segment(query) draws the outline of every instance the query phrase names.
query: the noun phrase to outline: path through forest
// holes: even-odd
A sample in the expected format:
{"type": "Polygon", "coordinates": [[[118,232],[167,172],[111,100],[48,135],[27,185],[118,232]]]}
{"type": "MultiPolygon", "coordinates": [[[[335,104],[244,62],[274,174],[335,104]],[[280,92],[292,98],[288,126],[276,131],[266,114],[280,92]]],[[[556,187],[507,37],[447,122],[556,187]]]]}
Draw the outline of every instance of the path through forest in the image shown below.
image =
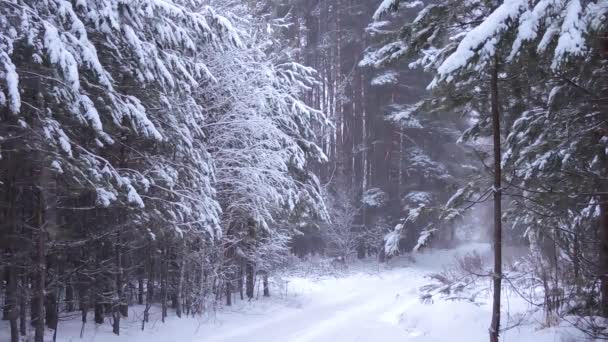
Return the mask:
{"type": "MultiPolygon", "coordinates": [[[[454,263],[456,256],[475,250],[483,254],[491,252],[488,244],[472,244],[453,250],[438,250],[417,254],[415,264],[403,259],[392,260],[386,269],[377,268],[367,265],[345,277],[311,280],[305,277],[293,277],[289,279],[287,296],[281,295],[283,302],[276,298],[266,303],[278,300],[280,305],[260,308],[257,312],[248,311],[219,313],[216,324],[205,325],[204,337],[195,341],[199,342],[262,342],[274,341],[307,342],[409,341],[418,342],[463,341],[487,341],[491,306],[490,291],[481,291],[474,303],[464,300],[448,300],[438,297],[427,303],[420,300],[420,288],[430,283],[429,274],[440,272],[454,263]]],[[[504,291],[504,324],[513,328],[503,333],[501,341],[535,342],[578,341],[582,336],[574,329],[566,327],[539,329],[543,318],[532,312],[528,303],[512,292],[504,291]]]]}
{"type": "MultiPolygon", "coordinates": [[[[420,301],[420,287],[432,282],[427,275],[441,271],[453,264],[456,256],[475,250],[488,253],[489,245],[479,244],[465,246],[455,250],[435,250],[417,254],[415,263],[402,257],[392,260],[385,267],[372,262],[354,264],[343,276],[320,276],[300,269],[282,277],[273,279],[272,297],[255,300],[251,302],[236,300],[232,307],[219,309],[214,315],[203,318],[178,318],[170,315],[165,324],[160,322],[160,308],[152,307],[150,323],[141,331],[141,307],[135,307],[125,321],[120,336],[113,335],[110,324],[86,326],[83,339],[79,338],[81,326],[77,317],[62,322],[58,335],[58,342],[78,341],[93,342],[321,342],[345,342],[398,341],[403,342],[486,341],[490,315],[490,292],[481,290],[474,303],[466,300],[447,300],[439,296],[428,302],[420,301]]],[[[503,333],[501,341],[536,342],[580,341],[582,336],[577,330],[565,326],[541,329],[542,313],[533,313],[526,301],[509,291],[505,291],[504,324],[515,328],[503,333]]],[[[4,329],[0,325],[0,341],[4,329]]]]}
{"type": "Polygon", "coordinates": [[[398,325],[400,313],[417,302],[417,288],[424,283],[423,273],[412,268],[393,272],[374,274],[359,274],[339,279],[325,280],[313,287],[305,281],[295,284],[304,293],[301,298],[304,302],[300,308],[288,309],[284,312],[260,319],[243,322],[238,327],[221,325],[212,328],[211,336],[207,336],[202,340],[211,342],[227,341],[289,341],[296,342],[329,341],[403,341],[417,332],[408,332],[398,325]]]}

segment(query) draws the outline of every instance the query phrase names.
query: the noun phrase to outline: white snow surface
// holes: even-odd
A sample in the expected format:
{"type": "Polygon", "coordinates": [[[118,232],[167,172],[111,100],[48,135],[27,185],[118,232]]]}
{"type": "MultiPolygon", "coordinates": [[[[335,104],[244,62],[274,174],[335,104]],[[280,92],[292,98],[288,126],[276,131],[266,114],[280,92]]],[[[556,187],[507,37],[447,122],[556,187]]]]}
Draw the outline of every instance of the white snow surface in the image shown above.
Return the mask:
{"type": "MultiPolygon", "coordinates": [[[[473,244],[454,250],[428,250],[414,256],[415,261],[404,257],[391,259],[385,267],[373,262],[368,262],[351,265],[341,276],[305,276],[299,275],[273,279],[273,297],[260,298],[251,302],[238,300],[232,307],[220,309],[214,314],[201,318],[177,318],[171,313],[166,323],[160,323],[160,307],[151,308],[151,319],[145,330],[141,331],[141,307],[134,307],[127,319],[123,319],[121,336],[112,336],[110,323],[98,326],[88,322],[83,339],[79,337],[81,325],[78,317],[60,322],[58,342],[84,341],[89,342],[189,342],[229,342],[233,341],[260,342],[320,342],[391,341],[436,342],[445,341],[464,342],[487,341],[491,307],[490,294],[481,295],[477,303],[436,299],[430,304],[419,300],[419,288],[429,283],[428,273],[441,271],[443,266],[454,261],[454,256],[474,250],[489,251],[489,245],[473,244]]],[[[535,342],[584,341],[582,334],[572,327],[547,328],[541,329],[542,313],[535,313],[519,326],[502,333],[501,341],[535,342]]],[[[514,294],[505,290],[503,310],[503,326],[513,325],[518,315],[528,310],[529,306],[514,294]]],[[[0,324],[0,341],[8,340],[8,323],[3,320],[0,324]]]]}

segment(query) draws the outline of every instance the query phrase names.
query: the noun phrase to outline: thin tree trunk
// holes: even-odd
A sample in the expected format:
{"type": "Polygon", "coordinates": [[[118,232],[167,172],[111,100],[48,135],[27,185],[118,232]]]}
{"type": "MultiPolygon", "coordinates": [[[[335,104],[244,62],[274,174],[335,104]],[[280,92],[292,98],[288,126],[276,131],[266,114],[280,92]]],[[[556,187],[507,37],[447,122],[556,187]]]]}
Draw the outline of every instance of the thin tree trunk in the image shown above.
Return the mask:
{"type": "MultiPolygon", "coordinates": [[[[103,324],[105,316],[105,300],[104,293],[106,290],[106,282],[96,277],[95,282],[94,305],[94,320],[96,324],[103,324]]],[[[101,269],[102,260],[106,260],[106,248],[100,243],[98,243],[97,248],[99,248],[99,253],[96,257],[96,269],[102,270],[101,269]]]]}
{"type": "MultiPolygon", "coordinates": [[[[201,261],[200,266],[200,271],[199,269],[200,274],[199,293],[198,304],[196,310],[199,314],[202,314],[204,309],[205,297],[206,299],[208,289],[207,288],[207,274],[205,270],[205,263],[201,261]]],[[[199,257],[199,260],[203,259],[199,257]]]]}
{"type": "Polygon", "coordinates": [[[602,196],[599,198],[600,204],[600,225],[599,229],[600,251],[599,269],[600,287],[601,300],[600,305],[600,312],[603,317],[608,317],[608,196],[602,196]]]}
{"type": "Polygon", "coordinates": [[[490,330],[490,342],[499,342],[500,324],[502,266],[502,211],[501,209],[502,195],[501,148],[500,111],[499,105],[498,80],[498,61],[496,60],[492,71],[491,82],[491,103],[493,130],[494,158],[494,263],[492,320],[490,330]]]}
{"type": "Polygon", "coordinates": [[[581,268],[580,257],[579,234],[580,234],[578,230],[574,231],[573,247],[572,258],[574,274],[574,278],[575,290],[577,294],[580,294],[582,287],[581,268]]]}
{"type": "MultiPolygon", "coordinates": [[[[2,320],[5,321],[9,320],[10,312],[10,306],[5,304],[2,308],[2,320]]],[[[9,280],[10,274],[9,267],[5,267],[3,272],[4,277],[3,281],[7,284],[10,282],[10,278],[9,280]]],[[[9,289],[7,285],[4,289],[5,290],[4,297],[4,298],[8,298],[9,296],[9,289]]],[[[0,284],[2,284],[2,281],[0,281],[0,284]]]]}
{"type": "Polygon", "coordinates": [[[146,306],[144,312],[144,316],[142,322],[142,330],[144,329],[145,323],[149,322],[149,311],[151,307],[153,299],[154,285],[154,258],[152,254],[152,248],[148,247],[148,254],[147,263],[148,273],[146,297],[146,306]]]}
{"type": "Polygon", "coordinates": [[[27,277],[27,273],[24,269],[20,277],[21,289],[19,296],[19,310],[20,328],[20,332],[21,336],[26,336],[27,332],[27,277]]]}
{"type": "MultiPolygon", "coordinates": [[[[599,196],[600,216],[600,222],[598,236],[600,241],[599,252],[599,265],[600,293],[600,314],[604,317],[608,317],[608,195],[599,196]]],[[[600,35],[600,42],[603,52],[602,56],[606,61],[608,58],[608,32],[604,31],[602,35],[600,35]]],[[[605,156],[599,155],[603,166],[608,165],[608,160],[605,156]]],[[[606,189],[604,180],[600,180],[601,184],[598,189],[605,191],[606,189]]],[[[597,138],[602,139],[606,134],[606,130],[597,138]]],[[[606,114],[606,109],[604,105],[604,117],[606,114]]],[[[606,96],[606,91],[602,91],[603,95],[606,96]]]]}
{"type": "Polygon", "coordinates": [[[120,336],[120,326],[121,316],[123,316],[123,303],[124,299],[123,295],[123,270],[122,265],[121,246],[121,242],[120,231],[117,231],[116,236],[115,249],[114,254],[116,271],[115,284],[117,300],[112,306],[112,310],[113,320],[112,324],[113,328],[113,333],[120,336]]]}
{"type": "MultiPolygon", "coordinates": [[[[246,260],[246,293],[249,300],[253,299],[254,295],[255,277],[255,263],[251,260],[246,260]]],[[[248,227],[249,243],[253,244],[255,240],[256,236],[255,228],[255,224],[251,219],[248,223],[248,227]]]]}
{"type": "Polygon", "coordinates": [[[94,320],[96,324],[103,324],[104,322],[104,305],[100,300],[100,296],[101,296],[98,292],[96,295],[96,302],[94,306],[94,320]]]}
{"type": "Polygon", "coordinates": [[[226,279],[225,286],[226,304],[227,306],[231,306],[232,304],[232,292],[231,283],[230,279],[226,279]]]}
{"type": "Polygon", "coordinates": [[[9,267],[8,274],[7,295],[6,300],[5,307],[8,311],[7,313],[10,324],[10,330],[11,342],[19,342],[19,332],[18,319],[19,315],[18,311],[17,292],[17,280],[15,262],[14,256],[11,261],[11,266],[9,267]]]}
{"type": "Polygon", "coordinates": [[[244,274],[244,270],[243,263],[241,260],[241,264],[239,267],[239,275],[238,282],[237,286],[239,287],[240,300],[244,300],[244,288],[243,290],[244,284],[244,280],[243,282],[244,274]]]}
{"type": "Polygon", "coordinates": [[[75,307],[74,302],[74,290],[72,280],[70,276],[70,280],[69,278],[65,287],[65,292],[66,312],[70,312],[74,311],[75,307]]]}
{"type": "Polygon", "coordinates": [[[263,274],[263,296],[266,297],[270,297],[269,284],[268,277],[268,273],[265,271],[263,274]]]}
{"type": "Polygon", "coordinates": [[[184,306],[185,304],[185,311],[186,317],[190,315],[192,312],[192,290],[193,292],[192,286],[191,277],[193,277],[192,272],[192,267],[190,266],[185,268],[184,275],[184,284],[188,284],[189,286],[182,290],[183,293],[182,296],[183,298],[185,294],[184,306]]]}
{"type": "Polygon", "coordinates": [[[161,254],[161,304],[162,310],[161,319],[164,324],[167,314],[167,299],[168,295],[167,284],[167,277],[168,267],[167,262],[168,255],[166,247],[161,254]]]}
{"type": "Polygon", "coordinates": [[[47,259],[47,269],[52,269],[55,271],[50,273],[54,278],[47,277],[48,287],[52,286],[52,290],[46,292],[44,306],[45,304],[45,323],[48,328],[55,330],[57,327],[58,322],[57,311],[58,307],[57,286],[57,281],[61,276],[62,271],[60,265],[55,261],[55,256],[51,254],[47,259]]]}
{"type": "Polygon", "coordinates": [[[146,287],[146,294],[149,299],[150,303],[154,300],[155,286],[155,276],[156,278],[155,269],[155,258],[154,249],[150,245],[149,250],[149,254],[148,261],[149,259],[148,279],[146,287]]]}
{"type": "Polygon", "coordinates": [[[17,276],[17,258],[14,252],[13,248],[18,248],[16,245],[16,239],[15,237],[17,233],[15,216],[14,201],[13,186],[12,182],[7,182],[8,189],[6,191],[8,207],[6,208],[4,220],[9,224],[10,224],[8,233],[9,251],[8,260],[9,264],[6,270],[6,292],[4,313],[9,321],[11,342],[18,342],[19,338],[19,327],[18,320],[19,316],[17,276]]]}
{"type": "Polygon", "coordinates": [[[143,305],[144,303],[144,283],[143,276],[140,276],[138,280],[138,303],[139,305],[143,305]]]}
{"type": "Polygon", "coordinates": [[[37,252],[37,278],[35,294],[36,298],[36,306],[35,335],[34,342],[43,342],[44,338],[44,307],[46,272],[46,260],[45,253],[46,255],[45,247],[46,241],[45,237],[44,216],[44,199],[42,194],[42,190],[39,190],[38,195],[38,208],[37,217],[38,221],[37,252]]]}
{"type": "Polygon", "coordinates": [[[56,286],[54,295],[55,301],[54,310],[53,335],[53,342],[56,342],[57,338],[57,334],[59,321],[59,304],[57,301],[60,295],[59,287],[57,287],[56,286]]]}
{"type": "Polygon", "coordinates": [[[78,276],[79,282],[78,280],[77,289],[78,293],[79,309],[81,313],[81,321],[82,325],[81,330],[81,339],[84,332],[84,328],[87,322],[87,317],[89,306],[89,293],[83,282],[82,276],[78,276]]]}
{"type": "Polygon", "coordinates": [[[179,276],[177,289],[176,300],[176,314],[178,318],[182,318],[183,304],[183,288],[185,273],[186,263],[186,259],[185,255],[183,255],[182,260],[180,264],[179,276]]]}
{"type": "Polygon", "coordinates": [[[45,321],[47,328],[55,330],[57,327],[58,322],[57,311],[58,307],[56,291],[50,291],[45,297],[45,321]]]}
{"type": "Polygon", "coordinates": [[[249,300],[253,299],[254,295],[254,265],[252,261],[247,261],[246,266],[246,294],[249,300]]]}

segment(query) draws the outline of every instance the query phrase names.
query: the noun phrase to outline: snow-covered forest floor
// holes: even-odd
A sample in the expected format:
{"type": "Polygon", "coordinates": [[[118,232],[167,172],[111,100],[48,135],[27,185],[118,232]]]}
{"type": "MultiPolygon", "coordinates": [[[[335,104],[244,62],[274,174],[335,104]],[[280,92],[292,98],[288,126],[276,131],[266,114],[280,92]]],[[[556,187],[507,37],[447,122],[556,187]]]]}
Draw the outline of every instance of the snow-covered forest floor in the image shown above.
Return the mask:
{"type": "MultiPolygon", "coordinates": [[[[449,271],[458,258],[476,251],[483,255],[490,251],[490,246],[482,244],[471,244],[452,250],[428,250],[413,257],[398,257],[381,266],[372,261],[356,262],[343,269],[331,273],[327,261],[317,260],[299,263],[298,268],[288,270],[271,279],[272,296],[266,299],[259,294],[258,299],[251,302],[238,300],[230,307],[221,308],[205,317],[179,319],[171,314],[166,323],[160,323],[160,308],[152,307],[151,320],[142,333],[141,328],[142,307],[134,307],[122,328],[121,336],[115,336],[109,323],[98,327],[89,322],[84,331],[84,338],[80,338],[81,325],[77,316],[60,323],[57,341],[137,342],[150,341],[193,342],[246,341],[285,341],[294,342],[317,341],[486,341],[491,307],[489,280],[480,282],[453,296],[441,295],[437,290],[429,292],[432,296],[425,299],[423,288],[433,282],[431,275],[449,271]]],[[[573,327],[562,323],[559,327],[545,328],[542,311],[535,312],[533,306],[512,291],[507,290],[504,297],[503,315],[504,327],[513,327],[503,333],[502,341],[539,342],[584,340],[584,335],[573,327]]],[[[4,321],[0,327],[0,340],[7,340],[8,327],[4,321]]]]}

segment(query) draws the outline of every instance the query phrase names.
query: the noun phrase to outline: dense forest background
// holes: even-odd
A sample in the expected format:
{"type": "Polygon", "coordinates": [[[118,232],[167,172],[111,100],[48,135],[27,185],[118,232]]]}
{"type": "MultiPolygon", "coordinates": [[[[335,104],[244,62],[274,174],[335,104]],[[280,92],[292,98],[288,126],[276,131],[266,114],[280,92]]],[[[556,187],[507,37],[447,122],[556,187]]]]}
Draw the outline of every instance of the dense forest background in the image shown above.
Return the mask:
{"type": "MultiPolygon", "coordinates": [[[[326,113],[334,121],[334,126],[325,126],[319,129],[320,145],[330,161],[314,167],[325,189],[326,201],[333,211],[342,212],[347,205],[349,215],[340,215],[340,221],[349,220],[355,235],[352,240],[359,258],[378,253],[384,258],[384,238],[409,212],[424,208],[428,209],[410,225],[410,229],[397,237],[390,249],[411,250],[426,243],[423,238],[418,246],[418,235],[424,231],[429,238],[437,229],[440,214],[432,209],[445,203],[466,177],[477,169],[479,162],[464,145],[455,144],[466,127],[467,118],[447,115],[442,111],[424,116],[413,116],[414,109],[428,95],[425,89],[431,78],[421,70],[408,68],[406,60],[377,66],[368,54],[378,49],[397,31],[402,23],[415,18],[415,10],[403,11],[390,21],[369,23],[379,4],[374,2],[358,1],[290,1],[274,4],[275,17],[291,16],[294,21],[288,36],[300,61],[318,70],[321,84],[306,95],[307,102],[326,113]]],[[[333,228],[312,226],[301,229],[305,234],[296,238],[294,247],[299,254],[325,249],[324,241],[329,240],[322,235],[333,228]]],[[[449,242],[454,239],[452,230],[445,228],[443,240],[449,242]]]]}
{"type": "MultiPolygon", "coordinates": [[[[608,233],[606,83],[608,3],[603,0],[411,1],[389,0],[137,0],[0,0],[0,256],[2,315],[10,324],[12,342],[28,335],[41,342],[46,328],[56,332],[61,318],[78,313],[84,325],[110,321],[117,335],[130,305],[145,305],[142,328],[148,323],[148,310],[160,304],[163,319],[171,312],[180,317],[200,314],[237,299],[252,299],[258,283],[269,296],[268,279],[276,268],[289,263],[294,254],[301,258],[317,254],[339,259],[376,258],[381,262],[395,255],[482,237],[494,240],[495,266],[484,277],[493,279],[495,298],[491,336],[496,342],[500,328],[500,289],[514,282],[502,268],[502,246],[526,246],[531,261],[517,273],[529,275],[527,289],[542,289],[548,325],[561,316],[594,317],[608,316],[608,233]]],[[[591,318],[581,327],[592,336],[607,337],[601,321],[591,318]]]]}

